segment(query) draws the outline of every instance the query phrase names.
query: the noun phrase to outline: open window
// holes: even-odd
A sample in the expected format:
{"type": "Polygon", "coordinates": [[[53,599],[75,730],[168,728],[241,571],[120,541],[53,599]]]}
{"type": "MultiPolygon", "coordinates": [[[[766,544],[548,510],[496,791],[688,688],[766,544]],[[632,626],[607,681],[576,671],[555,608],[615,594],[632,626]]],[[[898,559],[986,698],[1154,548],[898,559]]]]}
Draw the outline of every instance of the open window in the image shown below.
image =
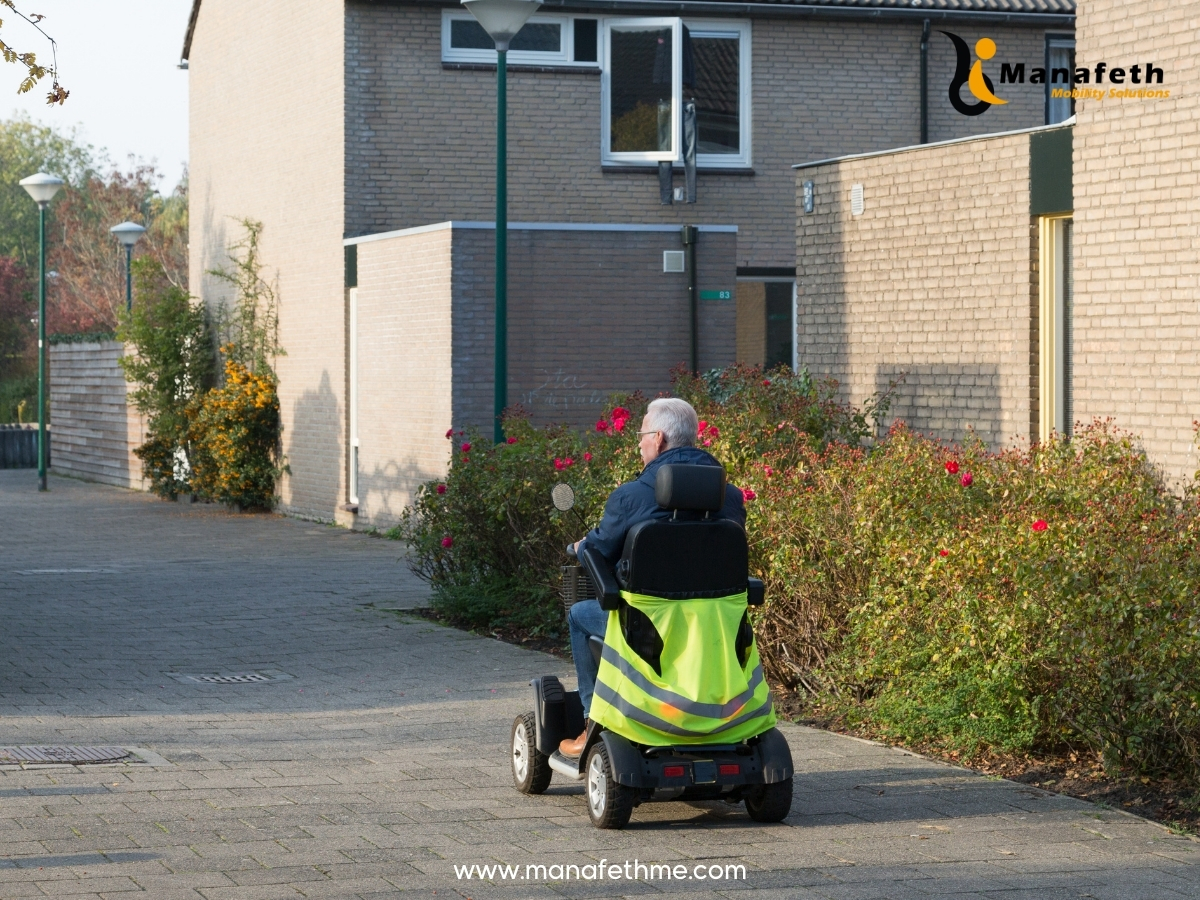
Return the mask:
{"type": "Polygon", "coordinates": [[[677,18],[643,18],[639,19],[611,19],[603,21],[602,162],[608,164],[682,163],[682,101],[694,100],[696,104],[698,166],[742,167],[750,165],[750,30],[748,22],[687,21],[677,18]]]}

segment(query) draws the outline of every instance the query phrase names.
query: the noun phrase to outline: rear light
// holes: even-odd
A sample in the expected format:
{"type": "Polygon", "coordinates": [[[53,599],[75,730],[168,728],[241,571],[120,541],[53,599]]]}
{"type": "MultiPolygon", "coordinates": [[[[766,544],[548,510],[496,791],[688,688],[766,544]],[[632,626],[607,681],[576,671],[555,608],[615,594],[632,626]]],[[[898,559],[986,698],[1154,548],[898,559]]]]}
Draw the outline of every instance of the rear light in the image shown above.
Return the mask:
{"type": "Polygon", "coordinates": [[[719,775],[736,775],[740,774],[740,764],[721,764],[719,767],[719,775]]]}
{"type": "Polygon", "coordinates": [[[663,767],[662,772],[663,777],[668,778],[674,778],[683,777],[685,774],[685,767],[681,765],[670,765],[663,767]]]}

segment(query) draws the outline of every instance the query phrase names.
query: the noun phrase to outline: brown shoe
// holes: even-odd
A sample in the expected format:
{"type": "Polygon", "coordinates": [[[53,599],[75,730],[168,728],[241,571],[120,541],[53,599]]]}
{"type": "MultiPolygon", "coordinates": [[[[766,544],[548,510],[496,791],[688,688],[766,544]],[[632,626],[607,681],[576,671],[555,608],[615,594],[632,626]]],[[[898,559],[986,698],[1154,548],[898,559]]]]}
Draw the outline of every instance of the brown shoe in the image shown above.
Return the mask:
{"type": "Polygon", "coordinates": [[[564,756],[578,758],[581,754],[586,743],[587,735],[587,726],[585,725],[584,731],[575,739],[571,739],[563,740],[559,746],[559,752],[564,756]]]}

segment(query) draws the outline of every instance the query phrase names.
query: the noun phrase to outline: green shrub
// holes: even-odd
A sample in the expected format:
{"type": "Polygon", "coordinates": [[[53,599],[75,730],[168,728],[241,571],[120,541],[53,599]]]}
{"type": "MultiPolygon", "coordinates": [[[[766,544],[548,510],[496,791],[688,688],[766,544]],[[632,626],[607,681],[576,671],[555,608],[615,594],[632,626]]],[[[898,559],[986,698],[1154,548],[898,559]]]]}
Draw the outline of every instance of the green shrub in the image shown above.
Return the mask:
{"type": "Polygon", "coordinates": [[[36,373],[27,375],[14,377],[0,381],[0,424],[37,422],[37,391],[38,379],[36,373]]]}
{"type": "MultiPolygon", "coordinates": [[[[1024,451],[990,452],[969,434],[961,446],[941,443],[897,425],[875,443],[873,419],[885,412],[889,395],[876,396],[860,411],[836,401],[836,385],[815,383],[805,375],[737,367],[696,378],[677,372],[676,391],[695,405],[703,421],[700,442],[727,466],[731,481],[746,490],[752,569],[766,581],[768,601],[755,617],[759,648],[770,678],[814,710],[890,738],[967,754],[1070,748],[1092,751],[1109,770],[1200,780],[1200,506],[1193,486],[1181,499],[1169,492],[1132,437],[1103,422],[1024,451]]],[[[448,478],[425,486],[395,535],[411,542],[416,571],[429,580],[450,616],[473,627],[518,622],[550,632],[563,627],[554,595],[565,545],[597,520],[608,492],[641,469],[631,429],[581,434],[515,420],[508,424],[516,444],[498,446],[457,433],[448,478]],[[559,514],[549,503],[550,488],[568,480],[580,497],[576,513],[559,514]]]]}

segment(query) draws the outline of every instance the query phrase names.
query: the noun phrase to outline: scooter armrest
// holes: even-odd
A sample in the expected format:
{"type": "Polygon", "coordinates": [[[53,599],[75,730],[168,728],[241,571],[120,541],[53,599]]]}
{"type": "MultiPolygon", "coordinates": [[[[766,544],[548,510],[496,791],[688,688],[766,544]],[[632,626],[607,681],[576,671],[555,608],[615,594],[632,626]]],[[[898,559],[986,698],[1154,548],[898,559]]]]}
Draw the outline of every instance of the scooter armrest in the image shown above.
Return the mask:
{"type": "Polygon", "coordinates": [[[589,577],[597,592],[597,598],[602,609],[607,610],[619,609],[620,599],[620,590],[611,567],[599,552],[585,544],[580,556],[589,577]]]}
{"type": "Polygon", "coordinates": [[[748,605],[754,607],[761,606],[765,601],[765,586],[762,580],[755,578],[748,578],[748,605]]]}

